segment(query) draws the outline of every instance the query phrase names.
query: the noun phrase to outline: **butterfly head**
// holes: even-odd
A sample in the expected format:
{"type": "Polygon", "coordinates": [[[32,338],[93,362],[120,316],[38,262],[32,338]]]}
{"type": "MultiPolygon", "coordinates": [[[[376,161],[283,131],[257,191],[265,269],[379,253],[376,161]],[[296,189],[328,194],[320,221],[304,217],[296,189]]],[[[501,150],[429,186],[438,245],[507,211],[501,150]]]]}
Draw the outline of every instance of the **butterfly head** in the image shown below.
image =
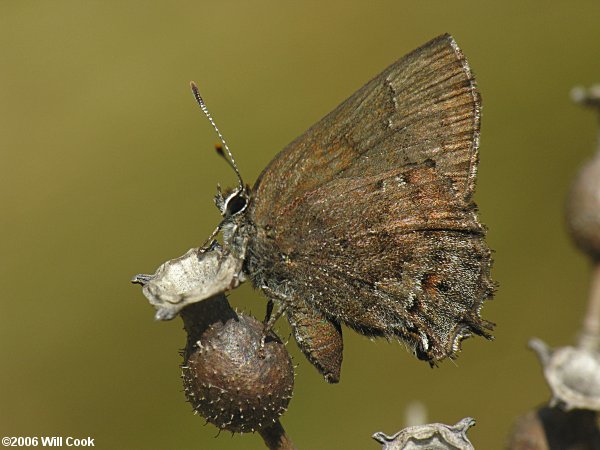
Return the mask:
{"type": "Polygon", "coordinates": [[[239,186],[234,189],[228,189],[223,192],[219,185],[217,188],[217,193],[215,196],[215,203],[222,215],[226,219],[241,215],[247,208],[249,200],[249,188],[239,186]]]}

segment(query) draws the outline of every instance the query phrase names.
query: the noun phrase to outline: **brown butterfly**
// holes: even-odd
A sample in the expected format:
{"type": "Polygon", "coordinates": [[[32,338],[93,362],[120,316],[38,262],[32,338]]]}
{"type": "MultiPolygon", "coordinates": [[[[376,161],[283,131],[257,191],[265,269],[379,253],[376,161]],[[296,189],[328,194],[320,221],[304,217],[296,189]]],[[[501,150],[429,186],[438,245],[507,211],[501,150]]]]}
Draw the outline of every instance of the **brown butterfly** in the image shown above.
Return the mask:
{"type": "MultiPolygon", "coordinates": [[[[224,194],[219,190],[215,201],[224,218],[211,237],[210,244],[162,265],[154,275],[137,275],[133,281],[143,284],[145,295],[158,310],[156,318],[171,319],[186,305],[232,289],[247,278],[286,314],[299,347],[330,383],[339,381],[342,359],[342,324],[368,336],[398,337],[420,358],[432,363],[456,355],[462,339],[474,333],[490,338],[491,323],[480,319],[482,302],[493,295],[494,285],[490,278],[491,258],[473,198],[477,171],[480,121],[480,97],[467,61],[451,35],[441,35],[394,63],[280,152],[264,170],[252,189],[244,186],[230,151],[223,140],[228,160],[238,175],[239,187],[224,194]],[[223,239],[222,246],[212,239],[221,231],[223,239]]],[[[195,98],[215,126],[194,84],[195,98]]]]}

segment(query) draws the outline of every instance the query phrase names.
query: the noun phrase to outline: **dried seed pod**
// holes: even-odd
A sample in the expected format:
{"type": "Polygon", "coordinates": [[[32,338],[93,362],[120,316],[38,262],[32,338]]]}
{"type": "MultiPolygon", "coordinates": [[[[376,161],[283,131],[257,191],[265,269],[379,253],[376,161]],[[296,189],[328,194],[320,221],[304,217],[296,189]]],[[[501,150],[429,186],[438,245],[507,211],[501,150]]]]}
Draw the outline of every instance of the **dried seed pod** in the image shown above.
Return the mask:
{"type": "MultiPolygon", "coordinates": [[[[568,229],[577,246],[595,260],[600,260],[600,141],[599,150],[594,157],[583,166],[572,185],[566,204],[566,218],[568,229]]],[[[600,111],[600,86],[593,86],[589,89],[575,88],[572,92],[572,98],[576,102],[600,111]]]]}
{"type": "Polygon", "coordinates": [[[453,426],[437,423],[409,427],[402,430],[392,436],[388,436],[381,432],[377,432],[372,436],[375,440],[383,445],[382,450],[416,450],[420,449],[427,450],[475,450],[466,435],[467,430],[475,424],[475,419],[468,417],[463,419],[453,426]]]}
{"type": "Polygon", "coordinates": [[[570,233],[577,246],[595,260],[600,260],[600,154],[597,154],[594,158],[587,163],[580,171],[575,181],[572,186],[567,202],[566,213],[567,224],[570,233]]]}
{"type": "Polygon", "coordinates": [[[565,411],[560,408],[544,406],[529,412],[517,419],[507,442],[507,450],[551,450],[555,449],[568,450],[596,450],[600,448],[600,433],[597,422],[598,417],[594,411],[580,410],[565,411]]]}
{"type": "Polygon", "coordinates": [[[253,432],[273,423],[286,411],[293,392],[294,370],[290,357],[284,345],[273,332],[266,336],[263,346],[264,324],[252,317],[233,313],[223,295],[190,305],[181,312],[188,335],[188,343],[185,350],[182,371],[185,393],[194,410],[219,428],[235,432],[253,432]],[[207,321],[207,309],[215,307],[221,312],[207,321]]]}

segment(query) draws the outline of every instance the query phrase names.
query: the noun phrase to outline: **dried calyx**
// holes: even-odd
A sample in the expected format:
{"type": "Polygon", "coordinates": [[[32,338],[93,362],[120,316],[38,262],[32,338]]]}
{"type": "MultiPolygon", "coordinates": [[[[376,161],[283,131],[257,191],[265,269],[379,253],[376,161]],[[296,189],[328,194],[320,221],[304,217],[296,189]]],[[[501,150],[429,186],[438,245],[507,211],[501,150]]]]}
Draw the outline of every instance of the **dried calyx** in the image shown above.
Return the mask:
{"type": "Polygon", "coordinates": [[[372,436],[375,440],[383,445],[382,450],[473,450],[474,448],[466,435],[467,430],[475,424],[475,419],[468,417],[463,419],[453,426],[439,423],[435,423],[409,427],[402,430],[392,436],[388,436],[381,432],[376,433],[372,436]]]}
{"type": "Polygon", "coordinates": [[[538,339],[532,339],[528,345],[537,353],[543,368],[545,377],[552,391],[552,398],[549,406],[559,406],[566,411],[577,409],[600,411],[600,353],[586,348],[566,346],[552,350],[545,343],[538,339]]]}
{"type": "Polygon", "coordinates": [[[182,368],[182,375],[186,396],[196,412],[221,429],[239,433],[259,431],[278,423],[278,419],[286,410],[293,392],[294,370],[290,357],[284,345],[274,333],[264,334],[264,324],[252,317],[239,314],[232,310],[223,294],[188,306],[180,312],[188,335],[182,368]]]}

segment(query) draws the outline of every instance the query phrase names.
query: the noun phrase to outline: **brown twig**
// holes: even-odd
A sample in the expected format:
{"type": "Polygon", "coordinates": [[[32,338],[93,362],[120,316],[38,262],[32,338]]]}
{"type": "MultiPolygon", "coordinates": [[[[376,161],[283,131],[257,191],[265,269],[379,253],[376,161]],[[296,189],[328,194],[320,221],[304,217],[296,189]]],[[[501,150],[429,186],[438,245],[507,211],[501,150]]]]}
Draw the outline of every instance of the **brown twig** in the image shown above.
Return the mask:
{"type": "Polygon", "coordinates": [[[270,426],[265,427],[259,430],[259,433],[263,439],[267,447],[271,450],[296,450],[296,448],[282,426],[278,419],[275,423],[270,426]]]}

